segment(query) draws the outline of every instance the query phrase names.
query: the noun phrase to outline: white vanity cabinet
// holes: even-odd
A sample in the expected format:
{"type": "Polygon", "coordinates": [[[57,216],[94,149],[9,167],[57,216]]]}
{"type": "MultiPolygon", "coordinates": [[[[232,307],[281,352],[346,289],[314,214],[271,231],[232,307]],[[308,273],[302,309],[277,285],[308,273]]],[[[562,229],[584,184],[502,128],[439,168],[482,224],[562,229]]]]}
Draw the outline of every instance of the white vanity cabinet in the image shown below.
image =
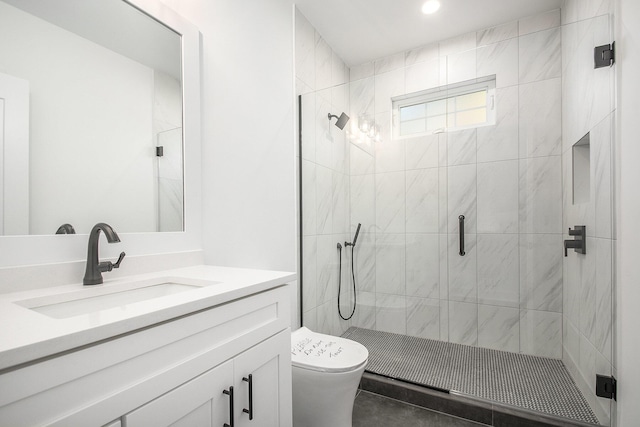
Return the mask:
{"type": "Polygon", "coordinates": [[[247,350],[236,357],[146,404],[123,417],[127,427],[167,426],[184,427],[221,427],[225,424],[237,426],[279,426],[288,424],[280,419],[281,393],[291,393],[286,384],[281,382],[280,372],[289,368],[289,348],[290,336],[288,330],[283,332],[247,350]],[[233,410],[234,424],[230,415],[233,410]]]}
{"type": "Polygon", "coordinates": [[[126,426],[222,426],[230,423],[230,396],[222,392],[233,387],[234,407],[234,426],[291,427],[290,309],[288,287],[278,286],[271,289],[237,299],[89,345],[74,350],[0,372],[0,426],[126,426]],[[249,375],[251,375],[252,408],[249,404],[249,375]],[[249,420],[248,409],[252,409],[253,420],[249,420]]]}

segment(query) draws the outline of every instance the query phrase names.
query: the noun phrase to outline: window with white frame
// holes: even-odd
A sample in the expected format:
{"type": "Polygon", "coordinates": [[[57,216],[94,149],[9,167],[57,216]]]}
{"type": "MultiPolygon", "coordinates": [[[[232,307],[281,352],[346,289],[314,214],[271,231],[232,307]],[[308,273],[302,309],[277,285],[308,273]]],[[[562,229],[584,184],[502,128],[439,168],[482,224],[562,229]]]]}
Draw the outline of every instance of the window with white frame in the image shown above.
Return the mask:
{"type": "Polygon", "coordinates": [[[495,75],[491,77],[469,81],[405,95],[393,98],[394,124],[394,135],[401,138],[490,125],[495,124],[495,75]]]}

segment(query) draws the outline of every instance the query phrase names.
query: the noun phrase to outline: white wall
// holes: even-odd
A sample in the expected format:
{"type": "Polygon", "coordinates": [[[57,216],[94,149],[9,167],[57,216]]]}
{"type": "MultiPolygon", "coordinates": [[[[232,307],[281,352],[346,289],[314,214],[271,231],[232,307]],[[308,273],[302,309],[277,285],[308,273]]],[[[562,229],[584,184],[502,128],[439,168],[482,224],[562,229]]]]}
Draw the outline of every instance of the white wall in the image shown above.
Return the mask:
{"type": "Polygon", "coordinates": [[[294,156],[293,35],[293,12],[290,0],[249,1],[245,0],[196,0],[189,2],[174,0],[162,1],[195,24],[202,34],[202,99],[203,129],[202,142],[203,192],[203,243],[208,264],[296,271],[295,169],[294,156]]]}
{"type": "Polygon", "coordinates": [[[617,353],[617,376],[618,380],[617,425],[622,427],[637,425],[640,417],[640,366],[638,359],[640,352],[640,335],[637,328],[640,323],[640,278],[638,237],[640,236],[640,198],[638,190],[640,179],[640,169],[637,164],[640,157],[639,137],[640,133],[640,83],[638,79],[640,72],[640,3],[636,0],[616,0],[616,52],[618,73],[617,110],[617,131],[619,142],[619,150],[616,157],[619,172],[618,243],[617,341],[614,348],[617,353]]]}

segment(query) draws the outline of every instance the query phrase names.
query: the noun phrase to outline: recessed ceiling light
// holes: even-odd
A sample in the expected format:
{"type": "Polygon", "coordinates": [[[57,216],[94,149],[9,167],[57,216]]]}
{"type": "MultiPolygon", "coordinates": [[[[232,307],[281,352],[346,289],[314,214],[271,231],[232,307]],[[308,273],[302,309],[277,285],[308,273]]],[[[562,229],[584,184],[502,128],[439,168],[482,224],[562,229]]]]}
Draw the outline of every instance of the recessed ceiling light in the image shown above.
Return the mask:
{"type": "Polygon", "coordinates": [[[440,7],[440,2],[437,0],[427,0],[422,7],[422,12],[425,14],[431,14],[436,12],[440,7]]]}

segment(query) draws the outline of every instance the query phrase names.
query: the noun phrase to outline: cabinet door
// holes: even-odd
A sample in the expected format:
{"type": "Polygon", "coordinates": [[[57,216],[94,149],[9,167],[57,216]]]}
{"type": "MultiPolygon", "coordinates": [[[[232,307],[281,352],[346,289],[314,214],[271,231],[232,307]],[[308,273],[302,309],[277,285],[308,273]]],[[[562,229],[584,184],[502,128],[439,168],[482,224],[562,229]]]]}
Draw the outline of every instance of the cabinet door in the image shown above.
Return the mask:
{"type": "Polygon", "coordinates": [[[275,426],[288,427],[292,425],[291,404],[291,373],[290,350],[290,330],[288,329],[242,353],[234,359],[235,391],[236,400],[235,414],[236,426],[243,427],[275,426]],[[251,387],[252,395],[250,400],[248,376],[251,375],[251,387]],[[251,421],[249,411],[253,417],[251,421]]]}
{"type": "Polygon", "coordinates": [[[188,382],[148,403],[125,416],[125,424],[129,427],[164,426],[187,427],[221,426],[225,423],[229,423],[230,408],[229,401],[229,396],[223,393],[233,382],[233,362],[229,361],[210,370],[188,382]]]}

